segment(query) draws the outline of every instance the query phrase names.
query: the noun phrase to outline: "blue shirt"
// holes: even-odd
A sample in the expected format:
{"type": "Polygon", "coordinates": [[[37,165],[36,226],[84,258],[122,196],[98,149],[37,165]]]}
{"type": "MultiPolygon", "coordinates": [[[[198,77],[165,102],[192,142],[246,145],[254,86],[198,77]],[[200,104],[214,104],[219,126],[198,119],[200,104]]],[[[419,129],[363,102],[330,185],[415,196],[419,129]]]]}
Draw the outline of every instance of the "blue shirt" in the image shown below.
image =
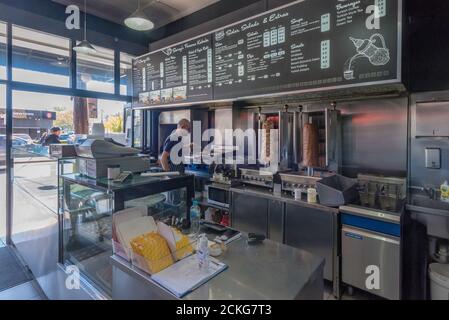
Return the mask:
{"type": "MultiPolygon", "coordinates": [[[[172,150],[178,143],[182,143],[182,137],[178,136],[174,133],[167,137],[167,138],[164,143],[163,148],[163,152],[166,152],[170,154],[172,150]],[[175,137],[172,139],[173,135],[175,137]],[[176,141],[171,141],[174,140],[176,141]]],[[[177,171],[181,173],[182,175],[185,171],[185,166],[183,163],[177,164],[173,164],[169,156],[168,160],[170,169],[170,171],[177,171]]],[[[182,149],[180,149],[178,155],[180,157],[182,157],[182,149]]]]}

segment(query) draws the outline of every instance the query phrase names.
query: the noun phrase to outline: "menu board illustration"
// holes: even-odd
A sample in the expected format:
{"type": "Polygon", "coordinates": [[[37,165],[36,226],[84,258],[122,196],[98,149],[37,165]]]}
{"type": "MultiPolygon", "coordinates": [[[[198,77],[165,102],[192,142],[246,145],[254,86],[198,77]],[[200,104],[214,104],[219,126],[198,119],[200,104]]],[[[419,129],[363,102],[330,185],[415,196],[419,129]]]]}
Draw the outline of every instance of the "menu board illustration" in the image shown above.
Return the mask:
{"type": "Polygon", "coordinates": [[[303,0],[292,3],[215,31],[211,34],[143,56],[134,62],[134,85],[135,95],[144,105],[159,105],[241,98],[365,85],[401,82],[400,57],[400,27],[402,0],[303,0]]]}
{"type": "Polygon", "coordinates": [[[305,0],[225,28],[214,33],[215,64],[214,99],[224,99],[263,95],[286,92],[314,90],[320,88],[348,86],[358,84],[398,80],[398,37],[399,1],[373,0],[305,0]]]}
{"type": "Polygon", "coordinates": [[[357,39],[350,37],[350,40],[353,42],[357,52],[354,56],[347,60],[345,64],[344,75],[345,79],[350,80],[354,79],[354,65],[357,59],[365,58],[368,59],[373,66],[384,66],[388,64],[390,60],[390,55],[389,50],[386,46],[384,38],[381,34],[374,34],[368,39],[357,39]],[[380,47],[378,46],[380,43],[380,47]]]}
{"type": "Polygon", "coordinates": [[[197,39],[151,53],[136,60],[134,64],[134,70],[139,72],[135,93],[139,98],[139,103],[145,105],[158,105],[197,101],[212,100],[213,62],[212,41],[210,36],[206,36],[197,39]]]}

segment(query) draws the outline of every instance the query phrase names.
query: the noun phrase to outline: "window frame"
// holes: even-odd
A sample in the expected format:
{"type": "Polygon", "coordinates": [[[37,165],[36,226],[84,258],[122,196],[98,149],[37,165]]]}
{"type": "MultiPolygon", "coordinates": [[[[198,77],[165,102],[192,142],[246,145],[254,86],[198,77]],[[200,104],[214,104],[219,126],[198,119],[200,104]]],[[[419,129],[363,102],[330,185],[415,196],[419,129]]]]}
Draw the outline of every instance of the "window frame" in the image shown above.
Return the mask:
{"type": "MultiPolygon", "coordinates": [[[[34,70],[19,68],[17,64],[21,50],[30,50],[36,53],[45,53],[45,48],[59,50],[60,54],[52,53],[56,56],[65,57],[70,61],[71,57],[70,50],[71,52],[71,42],[69,38],[30,28],[21,26],[16,24],[12,24],[12,33],[7,35],[7,37],[12,37],[12,49],[11,47],[13,58],[12,64],[13,69],[12,78],[6,79],[15,82],[37,84],[43,84],[39,82],[28,82],[21,80],[14,80],[18,78],[16,73],[20,70],[31,71],[37,71],[34,70]],[[46,43],[37,41],[32,38],[33,34],[37,38],[39,35],[48,40],[52,39],[56,41],[60,41],[62,43],[50,42],[46,43]],[[32,33],[30,39],[25,35],[28,32],[32,33]],[[38,48],[30,48],[33,46],[38,46],[38,48]]],[[[53,87],[70,88],[71,83],[70,74],[70,62],[65,69],[68,71],[68,80],[67,85],[56,85],[53,87]]],[[[34,54],[30,55],[34,57],[34,54]]]]}
{"type": "MultiPolygon", "coordinates": [[[[115,48],[102,47],[114,51],[114,93],[105,93],[80,89],[77,88],[77,60],[76,53],[73,49],[79,40],[74,38],[67,38],[70,42],[69,54],[70,56],[70,62],[69,87],[60,87],[42,84],[29,83],[20,81],[14,81],[12,72],[13,62],[13,26],[29,29],[33,31],[46,33],[50,35],[61,37],[59,34],[55,34],[21,25],[10,21],[0,21],[1,24],[6,24],[6,79],[0,79],[0,84],[6,86],[6,175],[6,242],[9,246],[13,244],[12,237],[13,201],[13,177],[14,164],[12,156],[13,113],[13,105],[12,96],[14,91],[20,91],[60,95],[107,100],[121,101],[130,104],[134,101],[132,95],[120,95],[120,80],[121,74],[120,69],[121,61],[121,52],[132,56],[134,55],[122,50],[118,44],[115,48]]],[[[132,89],[127,92],[133,92],[132,89]]]]}

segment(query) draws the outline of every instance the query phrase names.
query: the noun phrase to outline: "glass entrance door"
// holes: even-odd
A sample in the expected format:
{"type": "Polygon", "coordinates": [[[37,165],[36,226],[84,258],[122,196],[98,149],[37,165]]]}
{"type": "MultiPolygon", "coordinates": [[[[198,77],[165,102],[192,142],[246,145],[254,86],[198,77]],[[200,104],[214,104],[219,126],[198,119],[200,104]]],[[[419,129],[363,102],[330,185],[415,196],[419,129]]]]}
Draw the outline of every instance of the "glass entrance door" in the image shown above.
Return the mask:
{"type": "Polygon", "coordinates": [[[6,238],[6,144],[5,126],[6,92],[6,85],[0,85],[0,247],[4,245],[6,238]]]}

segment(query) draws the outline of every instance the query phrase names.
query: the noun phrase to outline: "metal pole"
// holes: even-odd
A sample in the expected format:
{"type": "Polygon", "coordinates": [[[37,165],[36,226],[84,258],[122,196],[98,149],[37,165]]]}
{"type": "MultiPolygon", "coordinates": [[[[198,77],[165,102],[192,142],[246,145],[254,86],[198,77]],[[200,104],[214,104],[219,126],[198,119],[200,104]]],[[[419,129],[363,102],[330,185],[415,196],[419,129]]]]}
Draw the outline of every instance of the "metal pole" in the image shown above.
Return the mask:
{"type": "Polygon", "coordinates": [[[121,84],[120,59],[120,51],[119,49],[115,49],[114,52],[114,92],[116,95],[120,95],[121,84]]]}
{"type": "Polygon", "coordinates": [[[13,124],[12,87],[11,89],[12,71],[12,24],[8,21],[7,28],[7,79],[8,81],[6,89],[6,241],[8,245],[12,245],[12,234],[13,204],[13,172],[14,168],[12,144],[13,124]]]}
{"type": "Polygon", "coordinates": [[[72,49],[77,46],[76,45],[76,41],[75,39],[71,39],[70,46],[70,87],[73,91],[77,89],[77,56],[76,51],[72,49]]]}

